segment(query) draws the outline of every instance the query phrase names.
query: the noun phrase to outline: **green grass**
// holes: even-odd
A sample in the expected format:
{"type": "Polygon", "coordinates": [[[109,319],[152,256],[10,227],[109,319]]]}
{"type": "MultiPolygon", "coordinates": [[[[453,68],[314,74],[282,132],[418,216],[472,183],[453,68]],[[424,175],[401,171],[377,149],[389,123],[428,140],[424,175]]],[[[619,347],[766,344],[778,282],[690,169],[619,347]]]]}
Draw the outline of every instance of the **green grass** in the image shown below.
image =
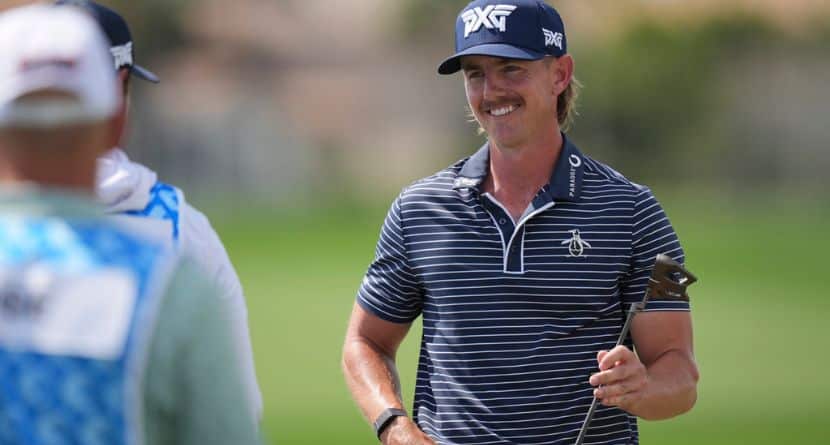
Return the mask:
{"type": "MultiPolygon", "coordinates": [[[[664,204],[687,250],[687,264],[701,279],[692,292],[697,357],[702,376],[697,407],[685,416],[662,422],[641,422],[643,444],[743,444],[821,443],[827,435],[821,427],[829,407],[830,381],[824,377],[829,366],[828,335],[824,330],[830,310],[825,283],[828,277],[824,257],[830,249],[830,211],[792,205],[771,210],[769,205],[740,204],[737,208],[719,201],[699,200],[690,205],[671,197],[664,204]]],[[[265,398],[264,432],[273,442],[283,444],[367,444],[376,442],[347,393],[339,365],[342,340],[356,289],[373,255],[375,242],[385,209],[354,209],[287,214],[271,213],[243,215],[216,224],[245,286],[260,384],[265,398]]],[[[398,355],[407,407],[411,405],[419,332],[413,329],[398,355]]]]}

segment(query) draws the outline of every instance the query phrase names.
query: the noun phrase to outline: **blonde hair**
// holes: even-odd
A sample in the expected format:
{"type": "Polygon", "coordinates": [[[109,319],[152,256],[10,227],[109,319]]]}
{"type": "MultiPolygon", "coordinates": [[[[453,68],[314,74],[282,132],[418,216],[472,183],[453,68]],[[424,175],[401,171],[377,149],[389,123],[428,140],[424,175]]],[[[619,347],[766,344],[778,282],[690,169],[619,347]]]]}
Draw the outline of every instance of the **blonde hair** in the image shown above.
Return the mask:
{"type": "Polygon", "coordinates": [[[578,113],[577,108],[577,100],[580,94],[582,87],[581,81],[573,77],[567,87],[557,98],[557,116],[558,122],[562,131],[567,131],[573,124],[578,113]]]}

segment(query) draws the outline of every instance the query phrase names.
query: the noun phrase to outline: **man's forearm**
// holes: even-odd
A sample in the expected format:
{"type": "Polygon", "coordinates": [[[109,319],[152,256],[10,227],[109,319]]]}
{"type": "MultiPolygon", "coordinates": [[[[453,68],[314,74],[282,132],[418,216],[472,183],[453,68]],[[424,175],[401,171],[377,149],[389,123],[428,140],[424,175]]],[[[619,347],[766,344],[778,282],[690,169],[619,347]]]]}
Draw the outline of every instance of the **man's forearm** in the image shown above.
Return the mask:
{"type": "Polygon", "coordinates": [[[646,420],[658,420],[670,418],[687,412],[694,406],[697,396],[697,385],[699,374],[693,357],[679,350],[670,350],[665,353],[647,367],[648,382],[645,387],[643,396],[628,412],[646,420]]]}
{"type": "MultiPolygon", "coordinates": [[[[371,314],[355,303],[344,345],[342,365],[346,381],[354,399],[368,422],[372,424],[388,408],[403,409],[399,377],[395,363],[395,354],[401,342],[410,328],[410,324],[399,324],[385,321],[371,314]]],[[[430,438],[408,417],[400,416],[392,419],[383,430],[379,437],[384,445],[435,445],[434,441],[430,438]]]]}
{"type": "Polygon", "coordinates": [[[369,341],[361,338],[352,338],[345,342],[342,363],[346,381],[353,397],[367,421],[371,423],[387,408],[398,408],[403,409],[398,372],[395,365],[394,358],[369,341]]]}

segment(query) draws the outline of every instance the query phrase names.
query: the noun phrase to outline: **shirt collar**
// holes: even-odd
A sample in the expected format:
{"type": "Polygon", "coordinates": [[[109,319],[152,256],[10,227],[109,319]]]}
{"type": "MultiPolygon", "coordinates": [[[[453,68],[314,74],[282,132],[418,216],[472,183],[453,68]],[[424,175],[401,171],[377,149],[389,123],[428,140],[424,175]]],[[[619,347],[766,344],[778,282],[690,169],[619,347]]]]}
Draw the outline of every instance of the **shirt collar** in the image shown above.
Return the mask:
{"type": "Polygon", "coordinates": [[[585,158],[576,146],[563,134],[563,146],[548,185],[551,194],[554,199],[577,202],[580,198],[585,164],[585,158]]]}
{"type": "MultiPolygon", "coordinates": [[[[576,146],[563,134],[563,146],[546,188],[553,199],[568,201],[578,201],[581,195],[585,158],[576,146]]],[[[485,144],[464,162],[453,184],[454,189],[470,188],[479,189],[489,170],[489,144],[485,144]]]]}
{"type": "Polygon", "coordinates": [[[487,142],[465,161],[453,184],[453,189],[471,188],[478,189],[489,171],[489,144],[487,142]]]}

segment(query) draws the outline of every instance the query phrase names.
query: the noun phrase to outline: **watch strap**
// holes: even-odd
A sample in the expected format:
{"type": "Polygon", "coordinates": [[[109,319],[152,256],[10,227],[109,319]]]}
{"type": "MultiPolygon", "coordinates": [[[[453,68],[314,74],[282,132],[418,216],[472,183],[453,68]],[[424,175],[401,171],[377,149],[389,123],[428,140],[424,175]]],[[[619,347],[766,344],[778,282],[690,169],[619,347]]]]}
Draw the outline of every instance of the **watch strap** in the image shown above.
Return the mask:
{"type": "Polygon", "coordinates": [[[407,414],[404,410],[396,408],[387,408],[377,417],[373,424],[374,429],[377,437],[380,438],[381,435],[386,427],[397,417],[407,417],[407,414]]]}

